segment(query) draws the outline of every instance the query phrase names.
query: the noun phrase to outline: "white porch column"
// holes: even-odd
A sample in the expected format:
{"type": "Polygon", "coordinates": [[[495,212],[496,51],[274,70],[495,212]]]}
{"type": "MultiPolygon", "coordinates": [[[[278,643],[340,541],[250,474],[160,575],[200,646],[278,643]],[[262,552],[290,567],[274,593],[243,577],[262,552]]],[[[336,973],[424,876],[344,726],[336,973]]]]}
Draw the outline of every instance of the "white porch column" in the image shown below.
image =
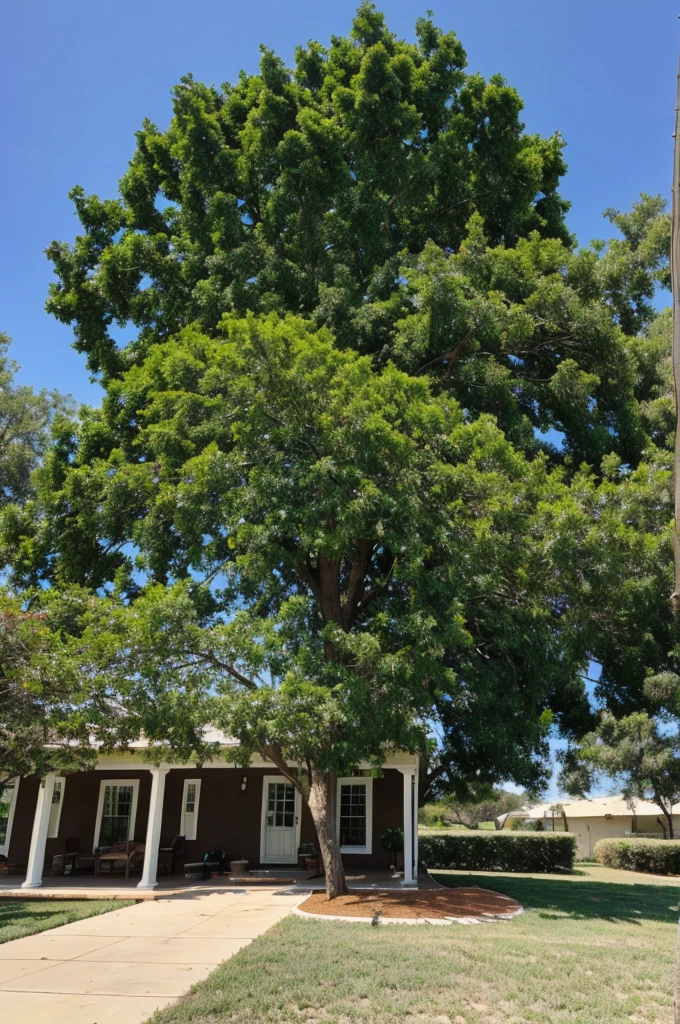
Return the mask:
{"type": "Polygon", "coordinates": [[[419,797],[419,770],[416,765],[413,782],[413,869],[415,881],[417,882],[419,871],[418,829],[419,797]]]}
{"type": "Polygon", "coordinates": [[[402,886],[415,886],[417,882],[414,872],[415,854],[417,839],[414,826],[417,811],[414,811],[415,795],[416,766],[404,766],[398,768],[403,776],[403,819],[404,841],[404,876],[402,886]]]}
{"type": "Polygon", "coordinates": [[[55,782],[55,773],[48,773],[39,788],[30,846],[26,879],[22,884],[22,888],[36,888],[42,886],[46,842],[55,782]]]}
{"type": "Polygon", "coordinates": [[[158,856],[161,832],[165,779],[169,769],[167,768],[151,767],[152,781],[142,877],[137,887],[141,889],[154,889],[157,884],[157,876],[158,856]]]}

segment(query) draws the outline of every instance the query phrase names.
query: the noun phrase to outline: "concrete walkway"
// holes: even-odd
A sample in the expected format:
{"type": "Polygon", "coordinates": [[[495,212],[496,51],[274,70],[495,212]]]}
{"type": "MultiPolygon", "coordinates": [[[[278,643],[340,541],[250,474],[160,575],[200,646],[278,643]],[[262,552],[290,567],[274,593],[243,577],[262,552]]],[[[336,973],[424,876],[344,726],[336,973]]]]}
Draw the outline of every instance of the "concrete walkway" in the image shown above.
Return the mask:
{"type": "Polygon", "coordinates": [[[255,888],[217,892],[205,891],[149,901],[0,945],[0,1018],[4,1024],[141,1024],[157,1009],[172,1003],[186,990],[281,919],[307,895],[287,889],[255,888]]]}

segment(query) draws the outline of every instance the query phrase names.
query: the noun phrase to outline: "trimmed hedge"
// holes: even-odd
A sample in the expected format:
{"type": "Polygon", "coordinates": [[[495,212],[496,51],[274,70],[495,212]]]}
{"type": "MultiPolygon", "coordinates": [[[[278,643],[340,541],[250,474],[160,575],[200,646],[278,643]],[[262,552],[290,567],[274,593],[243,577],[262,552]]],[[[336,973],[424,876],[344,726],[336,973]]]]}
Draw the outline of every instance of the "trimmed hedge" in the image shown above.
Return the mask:
{"type": "Polygon", "coordinates": [[[680,875],[680,840],[646,839],[627,838],[625,839],[606,839],[598,841],[594,850],[595,857],[603,866],[635,871],[665,875],[680,875]]]}
{"type": "Polygon", "coordinates": [[[577,847],[576,836],[566,833],[522,833],[506,831],[471,831],[456,834],[420,836],[419,841],[419,858],[422,864],[430,868],[469,870],[473,871],[484,870],[514,872],[553,872],[573,869],[577,847]]]}

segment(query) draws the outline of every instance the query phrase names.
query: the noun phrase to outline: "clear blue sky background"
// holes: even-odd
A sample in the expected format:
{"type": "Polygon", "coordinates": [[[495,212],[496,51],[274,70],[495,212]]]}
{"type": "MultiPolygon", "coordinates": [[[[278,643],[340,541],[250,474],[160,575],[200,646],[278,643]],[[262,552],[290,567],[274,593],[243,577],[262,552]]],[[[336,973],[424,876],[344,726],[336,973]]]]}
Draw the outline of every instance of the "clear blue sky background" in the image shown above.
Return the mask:
{"type": "MultiPolygon", "coordinates": [[[[185,72],[215,85],[257,68],[261,41],[291,62],[295,45],[348,32],[355,0],[289,0],[284,4],[268,0],[239,1],[196,0],[190,5],[173,0],[11,0],[5,5],[0,50],[2,160],[0,166],[2,249],[0,256],[0,329],[12,335],[23,382],[71,393],[80,401],[98,402],[99,390],[90,383],[82,358],[70,348],[71,330],[48,317],[43,307],[51,272],[42,250],[54,239],[72,240],[78,226],[66,194],[75,183],[103,196],[112,197],[134,147],[134,133],[146,116],[164,128],[171,114],[170,89],[185,72]]],[[[561,191],[573,203],[568,222],[582,244],[608,233],[601,214],[607,206],[628,209],[641,191],[669,195],[680,5],[667,0],[571,0],[561,3],[551,0],[383,0],[381,7],[393,32],[412,39],[415,19],[432,5],[438,25],[457,32],[468,54],[469,69],[487,76],[499,71],[524,97],[527,130],[548,135],[559,129],[567,141],[568,172],[561,191]]]]}
{"type": "MultiPolygon", "coordinates": [[[[83,361],[70,347],[70,330],[48,317],[43,308],[51,271],[42,250],[52,239],[71,240],[78,227],[66,192],[75,184],[109,198],[133,151],[134,133],[145,116],[165,127],[170,117],[170,89],[186,71],[215,85],[235,78],[241,68],[256,70],[260,41],[290,61],[296,44],[347,32],[356,4],[351,0],[301,0],[195,1],[191,4],[167,0],[7,0],[0,44],[0,75],[2,79],[0,188],[2,224],[0,266],[0,329],[12,334],[23,381],[42,387],[57,387],[83,401],[97,401],[98,390],[90,385],[83,361]]],[[[502,73],[524,98],[527,129],[548,135],[559,128],[567,141],[568,172],[562,191],[574,204],[568,221],[582,244],[607,232],[601,214],[608,205],[628,209],[640,191],[669,194],[680,2],[628,0],[417,0],[382,0],[391,31],[412,39],[415,19],[431,5],[440,26],[457,31],[468,53],[470,71],[502,73]]]]}

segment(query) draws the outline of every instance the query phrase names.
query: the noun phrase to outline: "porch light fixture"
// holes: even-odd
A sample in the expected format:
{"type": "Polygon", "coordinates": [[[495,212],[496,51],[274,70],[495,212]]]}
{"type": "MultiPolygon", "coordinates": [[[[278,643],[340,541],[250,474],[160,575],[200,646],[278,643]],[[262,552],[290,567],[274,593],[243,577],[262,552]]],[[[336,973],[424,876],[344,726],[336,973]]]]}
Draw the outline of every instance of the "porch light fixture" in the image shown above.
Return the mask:
{"type": "Polygon", "coordinates": [[[245,791],[247,786],[247,776],[243,776],[241,786],[241,791],[245,791]]]}

